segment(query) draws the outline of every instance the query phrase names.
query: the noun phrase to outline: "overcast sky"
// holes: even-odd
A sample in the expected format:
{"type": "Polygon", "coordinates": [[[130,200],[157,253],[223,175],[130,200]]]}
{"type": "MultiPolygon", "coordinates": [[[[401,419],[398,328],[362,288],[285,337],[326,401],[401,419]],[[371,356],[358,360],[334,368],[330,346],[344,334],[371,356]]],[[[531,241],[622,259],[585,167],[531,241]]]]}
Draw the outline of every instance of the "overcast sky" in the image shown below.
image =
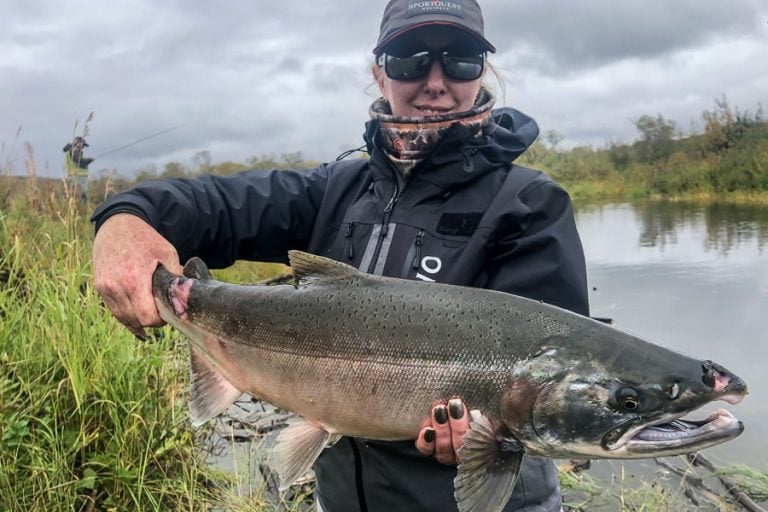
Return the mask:
{"type": "MultiPolygon", "coordinates": [[[[89,112],[95,112],[87,139],[91,146],[85,155],[97,157],[90,170],[115,169],[125,176],[146,165],[177,161],[190,166],[196,152],[208,150],[214,163],[301,150],[307,159],[330,160],[345,149],[359,146],[369,106],[377,92],[370,77],[371,51],[377,38],[383,0],[180,1],[128,0],[106,2],[53,0],[0,0],[0,164],[10,160],[18,172],[24,169],[25,141],[34,148],[39,174],[57,177],[63,174],[62,146],[80,129],[89,112]],[[177,125],[177,129],[101,158],[103,153],[177,125]]],[[[631,119],[660,113],[688,131],[723,93],[736,107],[754,112],[761,102],[768,109],[768,2],[761,0],[657,0],[629,1],[481,0],[486,20],[486,36],[499,50],[491,59],[506,79],[506,95],[499,94],[497,106],[512,106],[536,118],[543,132],[555,130],[564,136],[564,145],[590,144],[601,148],[609,141],[630,141],[637,137],[631,119]]]]}

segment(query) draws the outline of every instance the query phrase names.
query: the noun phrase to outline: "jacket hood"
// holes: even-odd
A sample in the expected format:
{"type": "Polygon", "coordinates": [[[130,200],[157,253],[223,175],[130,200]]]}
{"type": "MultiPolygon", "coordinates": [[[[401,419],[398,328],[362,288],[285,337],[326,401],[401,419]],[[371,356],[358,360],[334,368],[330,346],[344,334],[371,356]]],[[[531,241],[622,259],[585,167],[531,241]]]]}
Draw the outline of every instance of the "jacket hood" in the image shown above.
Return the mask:
{"type": "Polygon", "coordinates": [[[509,162],[513,161],[526,151],[533,143],[539,134],[539,128],[535,120],[527,115],[513,108],[502,108],[492,111],[492,122],[488,129],[489,133],[484,134],[488,140],[482,152],[491,162],[509,162]]]}

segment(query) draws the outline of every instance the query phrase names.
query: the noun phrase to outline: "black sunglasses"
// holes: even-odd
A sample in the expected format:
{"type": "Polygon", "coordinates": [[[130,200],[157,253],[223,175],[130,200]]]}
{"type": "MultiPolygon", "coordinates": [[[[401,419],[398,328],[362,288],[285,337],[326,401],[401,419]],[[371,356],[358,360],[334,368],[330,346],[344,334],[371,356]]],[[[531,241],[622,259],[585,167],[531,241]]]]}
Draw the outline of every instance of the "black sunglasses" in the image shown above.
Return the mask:
{"type": "Polygon", "coordinates": [[[391,79],[401,81],[416,80],[421,79],[429,74],[434,60],[439,59],[443,72],[448,78],[458,81],[472,81],[481,77],[484,67],[485,53],[481,52],[472,54],[460,53],[450,50],[438,50],[428,51],[424,50],[403,57],[386,54],[381,54],[379,65],[383,62],[386,74],[391,79]]]}

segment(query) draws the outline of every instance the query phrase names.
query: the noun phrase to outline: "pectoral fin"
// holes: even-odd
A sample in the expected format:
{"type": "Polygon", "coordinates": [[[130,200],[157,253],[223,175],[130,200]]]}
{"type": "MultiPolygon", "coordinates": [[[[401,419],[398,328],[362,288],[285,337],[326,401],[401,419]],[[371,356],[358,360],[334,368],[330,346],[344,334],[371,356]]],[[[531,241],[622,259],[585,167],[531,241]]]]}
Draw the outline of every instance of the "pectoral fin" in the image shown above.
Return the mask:
{"type": "Polygon", "coordinates": [[[464,438],[464,443],[458,452],[461,462],[454,482],[455,490],[455,497],[460,512],[500,512],[512,494],[524,455],[524,448],[515,440],[498,436],[490,420],[476,411],[472,411],[472,418],[469,429],[464,438]]]}
{"type": "Polygon", "coordinates": [[[243,393],[236,388],[218,372],[193,343],[190,343],[190,368],[191,374],[190,379],[191,385],[189,402],[191,422],[193,426],[197,427],[223,412],[243,393]]]}
{"type": "Polygon", "coordinates": [[[333,436],[323,428],[313,425],[301,418],[296,418],[290,422],[286,428],[281,431],[276,440],[276,445],[273,451],[273,458],[275,466],[280,478],[279,490],[284,490],[306,473],[323,450],[333,438],[334,443],[339,436],[333,436]]]}

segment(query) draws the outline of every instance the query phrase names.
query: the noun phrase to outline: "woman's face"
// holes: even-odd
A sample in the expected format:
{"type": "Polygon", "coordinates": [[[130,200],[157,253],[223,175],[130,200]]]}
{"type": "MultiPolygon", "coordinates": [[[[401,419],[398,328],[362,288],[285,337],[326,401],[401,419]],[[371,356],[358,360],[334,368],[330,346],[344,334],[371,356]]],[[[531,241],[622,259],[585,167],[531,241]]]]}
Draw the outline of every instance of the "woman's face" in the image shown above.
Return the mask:
{"type": "MultiPolygon", "coordinates": [[[[472,108],[481,86],[482,77],[472,81],[456,81],[445,76],[439,60],[435,59],[432,63],[430,72],[422,79],[403,81],[389,79],[383,67],[374,63],[373,74],[383,96],[389,103],[393,116],[420,117],[462,112],[472,108]]],[[[399,45],[398,51],[404,55],[426,50],[439,50],[460,47],[464,44],[473,44],[459,29],[441,26],[427,26],[402,36],[394,44],[399,45]]]]}

